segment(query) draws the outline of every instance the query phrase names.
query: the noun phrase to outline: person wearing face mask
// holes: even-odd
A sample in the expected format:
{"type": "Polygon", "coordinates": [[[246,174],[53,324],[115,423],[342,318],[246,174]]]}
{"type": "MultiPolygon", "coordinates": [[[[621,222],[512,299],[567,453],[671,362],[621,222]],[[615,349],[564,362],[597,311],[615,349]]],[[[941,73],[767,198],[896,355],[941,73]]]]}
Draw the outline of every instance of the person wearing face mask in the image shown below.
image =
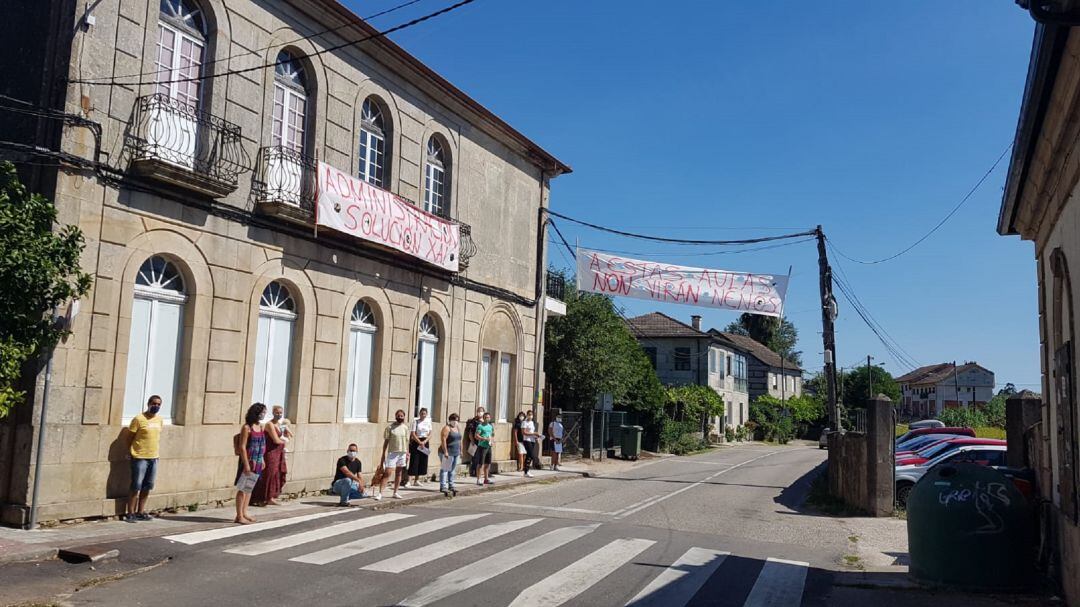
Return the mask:
{"type": "Polygon", "coordinates": [[[420,486],[421,480],[428,476],[428,459],[430,452],[430,437],[432,430],[432,422],[425,407],[419,410],[419,418],[414,420],[410,434],[408,476],[412,477],[412,487],[420,486]]]}
{"type": "MultiPolygon", "coordinates": [[[[394,481],[392,498],[401,499],[399,488],[405,483],[407,470],[409,434],[405,419],[405,412],[399,409],[395,413],[395,421],[384,430],[384,441],[380,463],[388,475],[393,473],[394,481]]],[[[380,485],[380,495],[383,487],[380,485]]],[[[385,485],[385,476],[383,481],[385,485]]]]}
{"type": "Polygon", "coordinates": [[[530,470],[534,468],[541,468],[537,446],[537,439],[541,436],[536,431],[536,427],[533,416],[533,412],[530,409],[526,414],[526,418],[522,422],[520,431],[525,452],[524,464],[523,468],[525,477],[531,477],[530,470]]]}
{"type": "Polygon", "coordinates": [[[147,498],[155,483],[159,452],[159,441],[164,422],[159,413],[162,402],[161,396],[153,395],[148,400],[147,409],[133,418],[128,428],[130,435],[131,479],[130,494],[123,520],[131,522],[152,520],[150,515],[145,512],[147,498]]]}
{"type": "Polygon", "coordinates": [[[339,496],[339,506],[350,506],[350,499],[357,499],[365,497],[363,480],[361,476],[362,465],[358,457],[358,446],[354,442],[348,446],[346,455],[339,458],[335,466],[335,475],[332,484],[331,493],[339,496]]]}
{"type": "Polygon", "coordinates": [[[256,506],[273,506],[279,504],[275,500],[280,494],[285,483],[286,469],[284,449],[288,439],[282,435],[279,429],[284,418],[282,406],[278,405],[273,407],[272,419],[264,424],[264,430],[266,437],[266,447],[264,457],[264,471],[259,477],[251,496],[251,503],[256,506]]]}
{"type": "Polygon", "coordinates": [[[440,460],[440,470],[439,474],[440,490],[446,497],[456,496],[455,480],[456,470],[461,454],[462,434],[458,427],[459,415],[454,413],[449,416],[448,420],[441,433],[441,443],[439,448],[440,460]]]}
{"type": "Polygon", "coordinates": [[[552,444],[551,461],[552,470],[558,471],[561,454],[563,450],[562,440],[564,435],[564,430],[561,415],[556,415],[555,419],[551,423],[548,428],[548,436],[552,444]]]}
{"type": "Polygon", "coordinates": [[[492,454],[494,438],[494,427],[491,421],[491,413],[484,413],[482,422],[477,427],[474,438],[477,446],[474,457],[477,461],[477,485],[481,485],[494,484],[490,477],[490,466],[492,459],[492,454]]]}
{"type": "Polygon", "coordinates": [[[517,471],[523,470],[526,454],[526,448],[523,442],[522,425],[525,420],[526,416],[524,412],[519,412],[515,418],[511,431],[511,444],[516,453],[517,471]]]}

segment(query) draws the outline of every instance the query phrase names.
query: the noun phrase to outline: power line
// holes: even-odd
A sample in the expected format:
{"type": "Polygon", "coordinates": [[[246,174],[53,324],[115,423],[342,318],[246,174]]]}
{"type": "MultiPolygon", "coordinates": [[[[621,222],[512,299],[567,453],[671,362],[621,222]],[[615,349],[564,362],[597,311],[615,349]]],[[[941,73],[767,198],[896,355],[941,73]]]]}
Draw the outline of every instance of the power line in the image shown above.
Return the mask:
{"type": "MultiPolygon", "coordinates": [[[[273,45],[204,62],[199,65],[200,70],[217,63],[259,54],[270,49],[288,46],[320,36],[332,33],[345,28],[355,26],[355,23],[350,21],[338,26],[328,28],[288,41],[273,45]]],[[[111,78],[79,79],[72,82],[87,84],[106,84],[117,79],[150,77],[173,72],[171,68],[167,68],[148,72],[134,73],[121,76],[112,76],[111,78]]],[[[368,21],[394,12],[420,2],[424,0],[410,0],[361,19],[368,21]]]]}
{"type": "Polygon", "coordinates": [[[750,248],[725,251],[716,251],[692,253],[671,253],[667,252],[653,253],[608,249],[604,248],[594,250],[600,250],[606,253],[613,253],[623,255],[630,255],[647,256],[658,255],[673,257],[702,257],[740,254],[791,246],[806,243],[814,240],[814,238],[809,238],[795,241],[750,248]]]}
{"type": "Polygon", "coordinates": [[[929,231],[911,245],[895,254],[884,258],[873,260],[861,260],[849,256],[834,247],[834,251],[840,256],[850,261],[861,264],[868,265],[883,263],[897,258],[912,250],[931,236],[947,222],[970,198],[982,184],[992,173],[1001,161],[1011,149],[1014,144],[1010,143],[992,165],[951,211],[929,231]]]}
{"type": "Polygon", "coordinates": [[[833,280],[838,289],[863,321],[871,330],[882,344],[885,349],[894,359],[900,365],[914,370],[917,367],[909,361],[905,359],[904,355],[897,350],[882,333],[882,331],[868,318],[864,312],[855,302],[853,298],[843,283],[834,276],[833,280]]]}
{"type": "Polygon", "coordinates": [[[810,236],[816,236],[816,232],[811,230],[797,233],[737,240],[711,240],[681,239],[662,237],[642,234],[619,230],[580,220],[548,209],[547,214],[596,230],[626,237],[650,241],[696,245],[734,245],[751,244],[810,236]]]}
{"type": "MultiPolygon", "coordinates": [[[[348,47],[357,45],[372,39],[385,37],[392,33],[406,29],[453,11],[472,3],[477,0],[462,0],[454,4],[383,31],[369,35],[361,39],[331,46],[303,55],[308,58],[321,55],[348,47]]],[[[286,62],[285,60],[276,60],[272,62],[251,67],[227,71],[213,74],[206,74],[185,78],[180,78],[157,82],[157,84],[171,84],[202,81],[232,75],[237,75],[269,68],[274,68],[286,62]]],[[[110,86],[136,86],[142,84],[142,80],[121,82],[115,77],[111,77],[106,81],[92,82],[80,79],[71,81],[77,83],[95,84],[110,86]]]]}

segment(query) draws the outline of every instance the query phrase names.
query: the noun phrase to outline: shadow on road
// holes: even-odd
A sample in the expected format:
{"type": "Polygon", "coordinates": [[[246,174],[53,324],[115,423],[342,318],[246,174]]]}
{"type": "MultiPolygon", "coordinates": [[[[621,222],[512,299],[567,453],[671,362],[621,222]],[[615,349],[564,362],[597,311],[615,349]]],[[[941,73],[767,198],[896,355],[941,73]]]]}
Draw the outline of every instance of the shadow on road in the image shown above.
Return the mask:
{"type": "Polygon", "coordinates": [[[774,502],[800,514],[828,517],[832,515],[819,512],[806,506],[805,503],[810,492],[813,481],[827,469],[827,462],[824,462],[809,471],[782,490],[778,496],[774,498],[774,502]]]}

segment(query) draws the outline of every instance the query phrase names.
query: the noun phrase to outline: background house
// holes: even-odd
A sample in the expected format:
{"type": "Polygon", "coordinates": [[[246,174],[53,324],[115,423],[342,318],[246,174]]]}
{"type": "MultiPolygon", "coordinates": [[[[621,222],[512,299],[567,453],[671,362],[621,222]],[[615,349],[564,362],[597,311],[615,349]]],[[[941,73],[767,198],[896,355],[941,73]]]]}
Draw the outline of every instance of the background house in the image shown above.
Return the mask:
{"type": "Polygon", "coordinates": [[[762,395],[767,395],[780,399],[802,396],[803,387],[802,371],[799,365],[786,359],[759,342],[747,336],[722,332],[713,329],[708,332],[728,347],[745,354],[749,365],[748,374],[749,385],[748,390],[751,401],[762,395]]]}
{"type": "Polygon", "coordinates": [[[895,379],[902,391],[902,403],[901,410],[904,414],[920,417],[930,417],[939,414],[943,409],[986,405],[994,395],[995,383],[994,373],[974,362],[968,362],[961,365],[950,363],[943,363],[921,367],[895,379]]]}

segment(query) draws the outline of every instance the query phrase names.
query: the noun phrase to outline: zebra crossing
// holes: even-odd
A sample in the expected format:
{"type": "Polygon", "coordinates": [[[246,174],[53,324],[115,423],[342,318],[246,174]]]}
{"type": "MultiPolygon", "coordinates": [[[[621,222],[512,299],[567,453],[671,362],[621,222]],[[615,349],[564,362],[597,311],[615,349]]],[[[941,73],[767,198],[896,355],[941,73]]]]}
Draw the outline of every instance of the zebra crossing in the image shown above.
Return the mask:
{"type": "Polygon", "coordinates": [[[576,524],[565,519],[534,517],[505,519],[513,515],[486,512],[448,515],[402,512],[373,512],[342,509],[245,526],[230,527],[166,536],[167,540],[189,545],[222,542],[206,548],[227,558],[272,559],[272,568],[301,567],[305,578],[315,579],[322,567],[335,567],[327,576],[339,578],[344,574],[361,581],[366,575],[407,574],[410,583],[389,587],[400,594],[383,603],[406,607],[424,607],[430,605],[506,605],[510,607],[552,607],[577,604],[604,605],[683,607],[700,602],[748,607],[797,607],[802,604],[809,563],[773,558],[754,560],[756,573],[751,588],[744,557],[736,585],[724,579],[724,567],[733,557],[731,552],[701,545],[668,547],[662,538],[634,532],[641,537],[616,537],[597,532],[602,523],[576,524]],[[349,512],[355,516],[347,521],[329,519],[349,512]],[[715,593],[734,593],[717,603],[715,593]]]}

